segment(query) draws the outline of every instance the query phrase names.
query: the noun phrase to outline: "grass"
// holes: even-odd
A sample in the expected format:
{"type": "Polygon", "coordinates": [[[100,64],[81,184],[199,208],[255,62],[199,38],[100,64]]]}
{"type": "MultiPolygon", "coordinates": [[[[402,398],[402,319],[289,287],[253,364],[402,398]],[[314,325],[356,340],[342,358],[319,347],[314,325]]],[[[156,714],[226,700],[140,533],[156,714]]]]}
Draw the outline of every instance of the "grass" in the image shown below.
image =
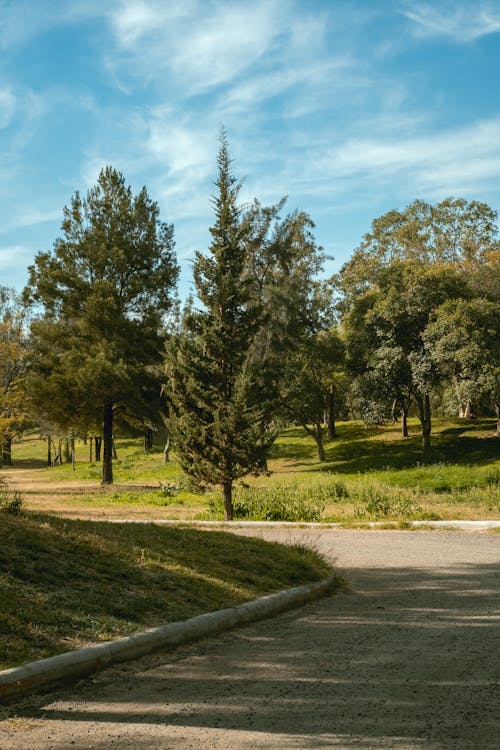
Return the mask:
{"type": "MultiPolygon", "coordinates": [[[[24,514],[18,515],[20,497],[11,490],[6,494],[0,484],[0,667],[8,667],[97,641],[109,639],[248,600],[267,593],[330,575],[329,567],[310,550],[291,548],[214,531],[106,522],[109,518],[222,518],[222,510],[217,487],[203,494],[192,491],[175,460],[164,465],[161,445],[146,454],[137,439],[118,440],[118,460],[114,462],[115,486],[100,488],[100,466],[88,461],[88,447],[77,441],[76,465],[46,467],[46,445],[32,433],[14,444],[14,467],[2,470],[3,477],[22,493],[24,514]]],[[[326,462],[318,462],[313,441],[299,428],[289,428],[276,440],[269,462],[270,476],[251,477],[235,486],[236,514],[247,519],[336,521],[353,527],[373,520],[382,521],[386,528],[407,528],[410,520],[500,518],[500,439],[494,436],[492,420],[434,420],[433,451],[423,462],[417,423],[410,422],[411,437],[404,441],[394,425],[368,429],[353,421],[338,425],[338,438],[326,442],[326,462]]]]}
{"type": "MultiPolygon", "coordinates": [[[[238,515],[243,518],[277,520],[318,520],[348,522],[359,520],[500,518],[500,439],[494,436],[494,420],[457,420],[434,420],[432,452],[424,461],[421,453],[419,427],[416,420],[410,420],[410,439],[401,439],[398,426],[390,425],[368,429],[355,422],[339,423],[337,439],[326,441],[326,461],[317,461],[314,443],[301,428],[289,428],[276,440],[269,462],[270,476],[250,477],[237,484],[235,498],[238,515]]],[[[48,468],[44,463],[45,445],[34,436],[28,436],[15,445],[14,460],[17,467],[34,467],[22,471],[24,485],[20,485],[28,508],[73,515],[126,517],[135,516],[191,520],[197,518],[222,518],[222,509],[217,488],[203,494],[193,492],[175,461],[164,465],[161,445],[145,454],[138,439],[118,440],[118,460],[114,462],[115,488],[99,487],[100,466],[88,463],[88,447],[77,441],[76,471],[69,465],[48,468]]]]}
{"type": "Polygon", "coordinates": [[[241,603],[271,592],[331,576],[331,569],[313,551],[302,547],[290,547],[221,532],[145,525],[101,523],[34,515],[16,516],[2,512],[0,527],[0,668],[5,668],[88,644],[140,631],[154,626],[241,603]]]}

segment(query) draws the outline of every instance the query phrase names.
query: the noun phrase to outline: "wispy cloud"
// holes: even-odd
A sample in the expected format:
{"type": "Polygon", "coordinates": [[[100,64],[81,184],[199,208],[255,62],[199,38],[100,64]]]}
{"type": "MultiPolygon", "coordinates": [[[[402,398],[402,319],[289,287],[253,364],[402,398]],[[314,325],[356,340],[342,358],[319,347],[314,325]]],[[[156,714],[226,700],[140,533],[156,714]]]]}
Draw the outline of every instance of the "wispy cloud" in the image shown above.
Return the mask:
{"type": "Polygon", "coordinates": [[[10,123],[13,117],[16,107],[16,99],[10,88],[0,89],[0,129],[7,127],[10,123]]]}
{"type": "Polygon", "coordinates": [[[283,64],[283,54],[300,57],[307,48],[311,57],[319,50],[325,23],[320,14],[309,14],[303,10],[299,13],[291,0],[247,0],[218,2],[197,0],[183,2],[163,3],[156,0],[125,0],[108,14],[120,54],[109,56],[110,67],[116,71],[122,68],[124,76],[131,70],[128,56],[134,59],[135,73],[148,79],[164,76],[167,71],[173,77],[183,97],[192,96],[235,81],[243,74],[255,71],[256,66],[272,66],[283,64]]]}
{"type": "Polygon", "coordinates": [[[456,42],[467,43],[483,36],[500,32],[500,10],[498,3],[464,2],[443,3],[436,7],[436,4],[411,2],[401,11],[414,25],[414,33],[421,37],[443,36],[452,37],[456,42]]]}
{"type": "MultiPolygon", "coordinates": [[[[500,167],[500,144],[498,137],[500,118],[494,118],[461,128],[424,136],[399,139],[395,137],[349,139],[311,160],[307,172],[307,182],[314,186],[328,181],[340,190],[346,183],[353,181],[362,186],[377,184],[380,189],[386,189],[395,181],[404,185],[408,193],[431,196],[454,194],[468,194],[479,189],[483,191],[496,182],[500,167]]],[[[307,192],[307,183],[302,186],[307,192]]]]}

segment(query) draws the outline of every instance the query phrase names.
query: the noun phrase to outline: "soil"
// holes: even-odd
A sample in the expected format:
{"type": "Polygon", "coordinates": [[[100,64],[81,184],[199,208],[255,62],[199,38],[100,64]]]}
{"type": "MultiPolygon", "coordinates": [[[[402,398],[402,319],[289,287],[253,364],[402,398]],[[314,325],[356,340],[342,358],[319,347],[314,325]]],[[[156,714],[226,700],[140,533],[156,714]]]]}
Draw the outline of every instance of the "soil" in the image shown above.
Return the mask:
{"type": "MultiPolygon", "coordinates": [[[[126,517],[130,519],[154,519],[165,518],[165,508],[161,506],[127,504],[124,509],[124,504],[108,505],[99,505],[99,499],[103,499],[106,495],[128,490],[157,490],[159,485],[140,482],[102,486],[98,482],[90,480],[69,480],[65,478],[60,481],[48,481],[35,470],[40,468],[37,463],[30,467],[29,462],[21,468],[11,468],[0,470],[0,478],[4,479],[10,488],[21,493],[24,507],[32,511],[55,514],[63,517],[88,520],[114,520],[126,517]],[[88,500],[93,498],[97,501],[95,507],[88,500]]],[[[169,507],[169,516],[176,518],[175,507],[169,507]]],[[[189,520],[189,513],[184,512],[184,516],[189,520]]]]}
{"type": "Polygon", "coordinates": [[[160,653],[137,662],[107,670],[96,677],[5,709],[0,726],[1,750],[117,749],[122,750],[186,750],[190,748],[241,749],[378,748],[449,750],[496,750],[500,745],[500,535],[467,532],[235,529],[236,533],[310,545],[328,557],[348,584],[340,593],[284,615],[167,653],[160,653]]]}

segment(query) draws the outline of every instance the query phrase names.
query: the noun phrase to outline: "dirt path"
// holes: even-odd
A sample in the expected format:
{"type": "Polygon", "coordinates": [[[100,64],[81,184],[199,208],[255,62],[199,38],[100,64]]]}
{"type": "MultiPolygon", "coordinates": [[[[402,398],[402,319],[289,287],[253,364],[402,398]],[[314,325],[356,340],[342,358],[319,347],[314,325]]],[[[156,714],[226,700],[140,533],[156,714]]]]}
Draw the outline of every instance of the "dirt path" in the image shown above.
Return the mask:
{"type": "Polygon", "coordinates": [[[500,536],[492,534],[441,532],[259,530],[245,533],[310,544],[328,555],[350,584],[346,591],[297,611],[167,654],[162,654],[101,674],[94,680],[14,708],[17,716],[0,722],[0,749],[5,750],[93,749],[154,750],[281,748],[381,748],[449,750],[498,750],[500,742],[500,536]]]}

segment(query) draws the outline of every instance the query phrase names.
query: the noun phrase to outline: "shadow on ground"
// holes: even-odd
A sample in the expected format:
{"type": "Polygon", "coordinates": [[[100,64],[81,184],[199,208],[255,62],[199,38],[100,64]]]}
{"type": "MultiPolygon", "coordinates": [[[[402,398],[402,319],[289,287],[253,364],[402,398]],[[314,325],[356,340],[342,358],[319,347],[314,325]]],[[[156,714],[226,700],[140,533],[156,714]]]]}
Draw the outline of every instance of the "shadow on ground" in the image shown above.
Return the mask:
{"type": "Polygon", "coordinates": [[[500,567],[491,564],[432,569],[352,569],[341,573],[354,584],[345,592],[302,609],[178,652],[145,660],[135,673],[130,666],[99,677],[96,685],[85,684],[75,695],[24,710],[24,716],[55,720],[58,726],[70,725],[77,738],[91,723],[94,749],[108,747],[106,736],[134,736],[134,748],[156,747],[149,736],[178,738],[174,744],[157,747],[201,747],[201,736],[215,737],[213,747],[320,748],[324,747],[391,748],[498,748],[500,744],[500,567]],[[215,742],[221,731],[227,744],[215,742]]]}

